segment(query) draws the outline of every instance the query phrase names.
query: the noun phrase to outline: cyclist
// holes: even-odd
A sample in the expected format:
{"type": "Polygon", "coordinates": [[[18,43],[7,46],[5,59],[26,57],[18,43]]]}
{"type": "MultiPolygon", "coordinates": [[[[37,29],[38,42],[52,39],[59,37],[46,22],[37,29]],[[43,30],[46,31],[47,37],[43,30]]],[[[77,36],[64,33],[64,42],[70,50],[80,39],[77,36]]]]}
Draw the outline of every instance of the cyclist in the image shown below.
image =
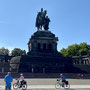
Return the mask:
{"type": "Polygon", "coordinates": [[[63,74],[60,74],[60,79],[58,80],[62,80],[62,86],[63,88],[66,81],[66,79],[63,74]]]}
{"type": "Polygon", "coordinates": [[[24,82],[24,75],[21,73],[19,78],[20,82],[20,86],[21,88],[24,82]]]}

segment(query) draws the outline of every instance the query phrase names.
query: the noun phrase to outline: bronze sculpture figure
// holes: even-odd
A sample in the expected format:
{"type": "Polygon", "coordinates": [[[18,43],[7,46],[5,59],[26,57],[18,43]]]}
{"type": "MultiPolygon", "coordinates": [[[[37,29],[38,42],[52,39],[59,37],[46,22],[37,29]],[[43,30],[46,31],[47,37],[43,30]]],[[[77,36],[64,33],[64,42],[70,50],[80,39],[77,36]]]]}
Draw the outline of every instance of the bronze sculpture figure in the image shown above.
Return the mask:
{"type": "Polygon", "coordinates": [[[47,12],[45,9],[43,12],[43,8],[41,8],[41,12],[38,12],[36,19],[36,26],[39,31],[41,29],[42,31],[42,25],[44,29],[44,30],[48,30],[49,29],[49,25],[50,19],[49,19],[47,15],[46,17],[47,12]]]}

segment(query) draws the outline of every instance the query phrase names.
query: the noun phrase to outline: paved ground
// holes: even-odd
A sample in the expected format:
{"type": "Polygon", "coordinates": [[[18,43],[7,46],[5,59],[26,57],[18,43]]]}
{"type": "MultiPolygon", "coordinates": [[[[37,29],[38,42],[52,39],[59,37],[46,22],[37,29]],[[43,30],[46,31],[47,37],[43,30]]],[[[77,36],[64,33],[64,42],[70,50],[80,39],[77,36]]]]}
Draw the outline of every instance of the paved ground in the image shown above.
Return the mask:
{"type": "MultiPolygon", "coordinates": [[[[28,84],[28,90],[57,90],[55,89],[55,84],[57,82],[56,79],[26,79],[27,82],[28,84]]],[[[90,90],[90,79],[87,80],[87,79],[68,79],[69,82],[70,84],[70,89],[69,90],[90,90]]],[[[4,88],[5,87],[5,83],[3,79],[0,79],[0,90],[6,90],[4,88]]],[[[17,81],[14,79],[12,84],[15,83],[17,81]]],[[[64,90],[64,89],[58,89],[58,90],[64,90]]],[[[13,90],[13,89],[12,90],[13,90]]],[[[20,90],[20,89],[19,90],[20,90]]],[[[65,90],[66,90],[66,89],[65,90]]]]}

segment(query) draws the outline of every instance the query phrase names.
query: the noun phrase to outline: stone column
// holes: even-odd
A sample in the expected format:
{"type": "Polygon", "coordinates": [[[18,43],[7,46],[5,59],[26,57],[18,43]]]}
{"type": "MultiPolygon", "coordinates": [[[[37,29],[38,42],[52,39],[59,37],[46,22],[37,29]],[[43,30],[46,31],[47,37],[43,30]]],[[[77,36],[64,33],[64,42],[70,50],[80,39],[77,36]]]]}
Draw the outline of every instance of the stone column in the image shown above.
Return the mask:
{"type": "Polygon", "coordinates": [[[43,73],[45,73],[45,68],[43,68],[43,73]]]}
{"type": "Polygon", "coordinates": [[[79,60],[79,64],[81,64],[81,60],[79,60]]]}
{"type": "Polygon", "coordinates": [[[85,59],[85,63],[86,65],[86,61],[85,59]]]}
{"type": "Polygon", "coordinates": [[[11,67],[9,68],[11,73],[12,70],[11,67]]]}
{"type": "Polygon", "coordinates": [[[2,67],[2,73],[4,73],[4,67],[2,67]]]}
{"type": "Polygon", "coordinates": [[[34,68],[32,66],[32,74],[34,72],[34,68]]]}

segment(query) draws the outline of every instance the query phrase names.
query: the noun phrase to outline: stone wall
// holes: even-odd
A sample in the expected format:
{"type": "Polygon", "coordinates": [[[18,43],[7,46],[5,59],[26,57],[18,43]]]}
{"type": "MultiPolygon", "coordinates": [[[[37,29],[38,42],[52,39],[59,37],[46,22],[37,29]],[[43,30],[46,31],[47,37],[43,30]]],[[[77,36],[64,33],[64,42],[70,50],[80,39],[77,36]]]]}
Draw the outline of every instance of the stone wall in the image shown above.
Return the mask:
{"type": "MultiPolygon", "coordinates": [[[[23,73],[25,78],[60,78],[60,73],[23,73]]],[[[66,78],[69,79],[78,79],[78,72],[77,74],[75,73],[63,73],[66,78]]],[[[83,74],[83,77],[79,77],[82,79],[90,79],[90,74],[83,74]]],[[[12,73],[10,74],[14,77],[12,78],[19,78],[20,74],[21,73],[12,73]]],[[[7,73],[0,73],[0,78],[4,78],[7,73]]]]}
{"type": "Polygon", "coordinates": [[[90,63],[90,56],[75,56],[73,57],[72,58],[73,64],[76,65],[74,64],[78,65],[76,64],[81,65],[89,65],[90,63]]]}

